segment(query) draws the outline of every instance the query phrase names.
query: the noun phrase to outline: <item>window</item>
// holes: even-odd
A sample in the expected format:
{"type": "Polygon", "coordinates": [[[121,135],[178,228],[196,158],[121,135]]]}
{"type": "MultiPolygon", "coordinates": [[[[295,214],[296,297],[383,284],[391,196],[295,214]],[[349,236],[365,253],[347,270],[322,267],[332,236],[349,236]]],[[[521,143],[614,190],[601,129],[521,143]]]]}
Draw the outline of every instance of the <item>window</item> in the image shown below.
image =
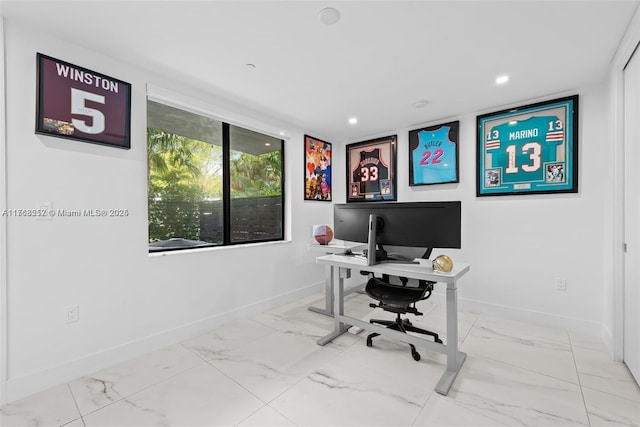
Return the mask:
{"type": "Polygon", "coordinates": [[[283,153],[283,140],[199,114],[148,100],[147,107],[148,198],[149,248],[151,252],[189,248],[284,240],[283,153]]]}

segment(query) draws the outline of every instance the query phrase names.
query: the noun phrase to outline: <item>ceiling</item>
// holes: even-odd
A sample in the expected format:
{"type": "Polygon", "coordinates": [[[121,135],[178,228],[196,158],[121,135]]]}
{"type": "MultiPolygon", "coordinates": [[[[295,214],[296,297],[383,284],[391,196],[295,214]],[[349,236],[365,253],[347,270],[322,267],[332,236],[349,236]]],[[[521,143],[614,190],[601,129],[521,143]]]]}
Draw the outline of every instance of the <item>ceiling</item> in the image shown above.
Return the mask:
{"type": "Polygon", "coordinates": [[[441,1],[149,1],[62,1],[0,0],[0,13],[10,22],[35,26],[51,35],[163,75],[244,106],[331,142],[349,142],[476,112],[487,111],[593,85],[606,79],[610,63],[639,2],[635,0],[441,1]],[[322,24],[320,10],[331,6],[340,12],[340,20],[334,25],[322,24]],[[495,78],[505,73],[511,77],[507,84],[496,85],[495,78]],[[413,105],[419,99],[428,101],[421,109],[413,105]],[[359,119],[355,126],[346,122],[352,115],[359,119]]]}

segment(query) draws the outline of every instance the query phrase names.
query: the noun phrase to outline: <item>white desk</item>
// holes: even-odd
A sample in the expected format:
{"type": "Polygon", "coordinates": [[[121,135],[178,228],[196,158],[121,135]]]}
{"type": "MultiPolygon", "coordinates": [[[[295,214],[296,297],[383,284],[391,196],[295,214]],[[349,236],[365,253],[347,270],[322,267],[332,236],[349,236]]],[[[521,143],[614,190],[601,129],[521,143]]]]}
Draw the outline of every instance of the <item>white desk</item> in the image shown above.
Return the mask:
{"type": "Polygon", "coordinates": [[[366,266],[366,260],[358,257],[331,254],[316,258],[316,262],[331,267],[332,274],[329,280],[332,292],[335,296],[334,301],[334,312],[335,326],[333,331],[316,342],[320,345],[324,345],[346,332],[352,325],[403,342],[427,348],[447,355],[447,367],[435,388],[437,392],[443,395],[447,395],[453,382],[466,359],[466,354],[458,350],[457,280],[469,271],[470,265],[456,262],[451,273],[440,274],[433,271],[429,260],[420,260],[419,264],[384,263],[371,266],[366,266]],[[446,289],[447,345],[440,344],[424,338],[403,333],[344,315],[344,278],[349,277],[351,269],[360,270],[365,270],[379,275],[386,274],[414,279],[446,283],[446,289]]]}

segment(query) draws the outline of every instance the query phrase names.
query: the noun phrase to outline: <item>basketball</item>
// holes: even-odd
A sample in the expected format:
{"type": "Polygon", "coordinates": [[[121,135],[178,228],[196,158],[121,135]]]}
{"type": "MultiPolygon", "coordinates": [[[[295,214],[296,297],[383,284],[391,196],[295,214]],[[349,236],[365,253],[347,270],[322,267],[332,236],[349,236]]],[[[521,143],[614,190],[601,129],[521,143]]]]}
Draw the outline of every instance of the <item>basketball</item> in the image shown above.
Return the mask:
{"type": "Polygon", "coordinates": [[[314,231],[314,238],[319,244],[324,245],[328,244],[333,238],[333,231],[330,226],[324,225],[319,225],[314,231]]]}

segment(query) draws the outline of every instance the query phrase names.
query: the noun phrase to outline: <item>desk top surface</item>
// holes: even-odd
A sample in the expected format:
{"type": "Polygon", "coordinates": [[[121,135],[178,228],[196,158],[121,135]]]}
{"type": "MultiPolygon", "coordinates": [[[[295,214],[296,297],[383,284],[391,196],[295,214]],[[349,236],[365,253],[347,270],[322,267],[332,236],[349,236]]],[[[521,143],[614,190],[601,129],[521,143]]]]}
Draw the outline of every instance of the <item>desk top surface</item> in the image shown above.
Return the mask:
{"type": "Polygon", "coordinates": [[[471,269],[468,263],[454,262],[453,270],[449,273],[442,273],[434,272],[431,265],[431,260],[421,259],[416,259],[420,264],[386,263],[382,263],[372,266],[368,266],[365,258],[357,256],[348,256],[336,254],[321,256],[316,258],[316,263],[321,264],[325,264],[339,267],[362,270],[380,274],[385,274],[423,280],[447,283],[454,283],[471,269]]]}
{"type": "Polygon", "coordinates": [[[359,246],[364,246],[366,245],[355,243],[351,244],[343,241],[337,241],[324,245],[313,243],[309,243],[309,250],[321,251],[327,254],[333,254],[342,253],[349,249],[355,248],[359,246]]]}

